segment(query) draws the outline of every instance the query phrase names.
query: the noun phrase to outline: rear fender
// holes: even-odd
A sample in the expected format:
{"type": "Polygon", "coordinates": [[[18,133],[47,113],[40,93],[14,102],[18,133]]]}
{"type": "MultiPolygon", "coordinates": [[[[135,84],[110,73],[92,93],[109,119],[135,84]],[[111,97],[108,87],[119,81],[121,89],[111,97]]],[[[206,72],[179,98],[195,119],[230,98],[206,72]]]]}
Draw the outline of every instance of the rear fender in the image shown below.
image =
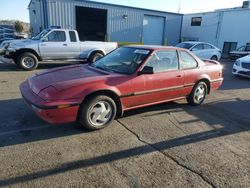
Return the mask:
{"type": "Polygon", "coordinates": [[[91,55],[93,52],[98,52],[104,54],[102,55],[106,55],[106,54],[104,50],[99,48],[94,48],[92,49],[81,53],[80,58],[84,59],[84,58],[88,59],[91,55]]]}

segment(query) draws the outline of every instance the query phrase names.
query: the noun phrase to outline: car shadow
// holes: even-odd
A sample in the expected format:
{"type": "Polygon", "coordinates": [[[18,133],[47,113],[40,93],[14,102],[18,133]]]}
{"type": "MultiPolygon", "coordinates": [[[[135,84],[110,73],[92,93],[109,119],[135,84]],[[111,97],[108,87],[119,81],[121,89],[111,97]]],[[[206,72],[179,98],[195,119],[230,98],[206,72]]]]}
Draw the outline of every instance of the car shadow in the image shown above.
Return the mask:
{"type": "MultiPolygon", "coordinates": [[[[55,61],[51,62],[43,62],[39,63],[39,64],[36,70],[33,71],[48,69],[72,65],[79,64],[82,62],[74,61],[55,61]]],[[[5,62],[0,61],[0,72],[4,72],[19,71],[24,71],[18,67],[13,61],[5,62]]]]}
{"type": "MultiPolygon", "coordinates": [[[[237,134],[241,132],[246,132],[250,130],[250,118],[243,118],[231,111],[223,112],[220,108],[220,106],[225,107],[230,107],[236,103],[244,109],[248,108],[250,101],[246,100],[237,100],[233,101],[219,101],[215,103],[210,103],[197,107],[192,107],[182,103],[180,104],[175,102],[153,106],[131,111],[125,114],[125,117],[134,118],[132,117],[139,114],[144,118],[148,118],[151,116],[162,115],[176,112],[183,111],[197,118],[197,121],[202,121],[211,127],[210,131],[196,132],[195,133],[158,142],[111,153],[103,155],[85,159],[64,163],[54,168],[43,170],[36,172],[31,172],[27,174],[9,178],[10,179],[0,180],[0,186],[9,186],[18,183],[26,182],[31,180],[38,179],[82,168],[85,168],[123,159],[155,152],[155,150],[165,150],[177,147],[226,136],[237,134]],[[209,116],[205,115],[209,112],[209,116]],[[219,123],[220,127],[216,127],[219,123]]],[[[41,140],[45,140],[64,136],[68,136],[76,134],[82,134],[83,132],[81,128],[79,128],[74,124],[55,126],[48,126],[34,133],[32,130],[28,131],[32,125],[47,126],[39,120],[33,117],[34,116],[27,107],[22,107],[23,118],[26,118],[25,124],[28,129],[11,133],[7,136],[16,138],[12,140],[5,140],[4,143],[1,135],[1,147],[41,140]],[[22,139],[18,139],[20,135],[22,135],[22,139]]],[[[18,99],[14,100],[0,101],[0,106],[6,106],[11,103],[17,103],[17,105],[25,105],[18,99]]],[[[187,121],[179,122],[181,126],[185,126],[190,123],[192,123],[196,120],[187,121]]],[[[15,121],[20,117],[16,117],[13,111],[12,116],[15,121]]],[[[106,131],[113,131],[107,128],[106,131]]],[[[3,112],[1,112],[1,117],[3,116],[3,112]]],[[[89,134],[86,131],[85,134],[89,134]]]]}

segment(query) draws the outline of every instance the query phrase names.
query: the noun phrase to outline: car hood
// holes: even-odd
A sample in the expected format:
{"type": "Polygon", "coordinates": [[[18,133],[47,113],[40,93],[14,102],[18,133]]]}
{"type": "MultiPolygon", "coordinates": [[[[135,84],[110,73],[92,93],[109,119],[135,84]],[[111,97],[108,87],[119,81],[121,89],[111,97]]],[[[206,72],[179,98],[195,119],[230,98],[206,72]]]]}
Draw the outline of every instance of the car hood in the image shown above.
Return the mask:
{"type": "Polygon", "coordinates": [[[250,55],[246,55],[248,56],[245,56],[241,58],[237,59],[238,60],[245,63],[250,63],[250,55]]]}
{"type": "Polygon", "coordinates": [[[250,54],[250,52],[248,51],[231,51],[230,54],[231,54],[234,55],[232,54],[241,55],[250,54]]]}
{"type": "Polygon", "coordinates": [[[25,39],[19,39],[15,40],[7,40],[2,42],[1,46],[2,46],[7,43],[10,43],[10,46],[25,46],[26,44],[37,43],[38,41],[37,40],[25,39]]]}
{"type": "Polygon", "coordinates": [[[99,80],[106,80],[108,76],[112,76],[108,73],[91,67],[87,65],[74,65],[70,66],[67,66],[48,70],[35,74],[28,79],[29,85],[33,92],[37,94],[43,90],[51,86],[58,91],[61,91],[70,87],[73,87],[78,85],[81,84],[92,82],[99,80]]]}

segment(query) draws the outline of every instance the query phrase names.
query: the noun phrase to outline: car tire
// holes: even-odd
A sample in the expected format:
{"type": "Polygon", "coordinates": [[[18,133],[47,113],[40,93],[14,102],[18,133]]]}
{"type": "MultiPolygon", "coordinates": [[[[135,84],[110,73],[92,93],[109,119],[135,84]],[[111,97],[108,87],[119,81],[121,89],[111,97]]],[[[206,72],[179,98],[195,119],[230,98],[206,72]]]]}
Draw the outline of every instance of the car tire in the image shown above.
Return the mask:
{"type": "Polygon", "coordinates": [[[211,57],[211,60],[213,60],[217,61],[218,60],[217,55],[216,57],[215,55],[211,57]]]}
{"type": "Polygon", "coordinates": [[[201,105],[204,101],[206,97],[208,89],[207,90],[207,85],[206,83],[201,81],[196,84],[195,85],[192,90],[191,94],[187,97],[187,100],[190,105],[195,106],[201,105]]]}
{"type": "Polygon", "coordinates": [[[98,95],[96,96],[90,97],[90,98],[83,102],[80,108],[78,116],[78,120],[79,122],[85,129],[90,131],[97,130],[107,127],[114,119],[116,115],[117,109],[116,104],[113,99],[107,96],[103,95],[98,95]]]}
{"type": "Polygon", "coordinates": [[[36,69],[38,65],[38,60],[36,56],[33,53],[27,52],[20,54],[17,59],[17,65],[22,69],[26,71],[30,71],[36,69]]]}
{"type": "Polygon", "coordinates": [[[88,59],[89,64],[90,63],[93,63],[98,60],[102,58],[104,55],[102,53],[98,52],[93,52],[88,59]]]}

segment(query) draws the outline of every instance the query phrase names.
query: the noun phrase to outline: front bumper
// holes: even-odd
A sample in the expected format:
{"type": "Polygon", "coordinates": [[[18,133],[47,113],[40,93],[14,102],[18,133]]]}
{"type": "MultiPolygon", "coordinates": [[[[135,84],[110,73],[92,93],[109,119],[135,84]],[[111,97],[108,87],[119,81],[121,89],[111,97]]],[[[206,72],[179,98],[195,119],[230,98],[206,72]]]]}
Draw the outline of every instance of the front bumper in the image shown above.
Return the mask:
{"type": "Polygon", "coordinates": [[[27,82],[23,82],[20,86],[20,91],[23,97],[33,110],[40,118],[49,123],[54,124],[58,124],[65,123],[74,122],[77,120],[77,116],[80,104],[76,102],[72,101],[66,101],[48,102],[44,100],[34,93],[32,91],[29,86],[27,82]]]}
{"type": "Polygon", "coordinates": [[[0,55],[1,55],[8,58],[13,58],[16,51],[17,50],[15,50],[11,48],[6,48],[8,49],[4,48],[1,48],[0,51],[0,55]]]}
{"type": "Polygon", "coordinates": [[[241,67],[234,64],[232,71],[233,76],[234,75],[237,75],[250,78],[250,69],[246,69],[241,67]]]}
{"type": "Polygon", "coordinates": [[[4,55],[5,51],[5,48],[0,48],[0,55],[4,55]]]}

